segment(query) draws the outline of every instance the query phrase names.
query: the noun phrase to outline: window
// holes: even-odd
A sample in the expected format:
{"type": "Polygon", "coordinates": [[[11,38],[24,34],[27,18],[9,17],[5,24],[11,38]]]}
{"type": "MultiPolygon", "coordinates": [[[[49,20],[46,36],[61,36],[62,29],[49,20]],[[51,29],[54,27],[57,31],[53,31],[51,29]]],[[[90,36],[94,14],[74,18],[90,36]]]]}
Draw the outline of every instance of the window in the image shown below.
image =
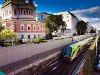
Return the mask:
{"type": "Polygon", "coordinates": [[[39,35],[38,36],[39,38],[39,35]]]}
{"type": "Polygon", "coordinates": [[[31,15],[31,11],[29,9],[28,14],[29,15],[31,15]]]}
{"type": "Polygon", "coordinates": [[[30,31],[31,29],[31,25],[29,24],[27,24],[27,31],[30,31]]]}
{"type": "Polygon", "coordinates": [[[34,38],[36,38],[36,35],[34,35],[34,38]]]}
{"type": "Polygon", "coordinates": [[[36,31],[36,25],[34,25],[33,28],[34,31],[36,31]]]}
{"type": "Polygon", "coordinates": [[[17,15],[17,12],[15,8],[14,11],[14,15],[17,15]]]}
{"type": "Polygon", "coordinates": [[[38,29],[39,31],[39,26],[38,29]]]}
{"type": "Polygon", "coordinates": [[[28,39],[30,39],[30,35],[28,35],[28,39]]]}
{"type": "Polygon", "coordinates": [[[25,27],[21,26],[21,30],[25,30],[23,28],[25,27]]]}
{"type": "Polygon", "coordinates": [[[21,15],[21,10],[19,10],[19,15],[21,15]]]}
{"type": "Polygon", "coordinates": [[[21,39],[24,39],[24,35],[21,35],[21,39]]]}
{"type": "Polygon", "coordinates": [[[20,31],[24,31],[24,24],[21,24],[20,27],[20,31]]]}
{"type": "Polygon", "coordinates": [[[23,12],[23,15],[26,15],[26,10],[24,8],[23,12]]]}
{"type": "Polygon", "coordinates": [[[36,27],[34,27],[34,30],[36,30],[36,27]]]}
{"type": "Polygon", "coordinates": [[[30,30],[30,27],[28,27],[28,30],[30,30]]]}

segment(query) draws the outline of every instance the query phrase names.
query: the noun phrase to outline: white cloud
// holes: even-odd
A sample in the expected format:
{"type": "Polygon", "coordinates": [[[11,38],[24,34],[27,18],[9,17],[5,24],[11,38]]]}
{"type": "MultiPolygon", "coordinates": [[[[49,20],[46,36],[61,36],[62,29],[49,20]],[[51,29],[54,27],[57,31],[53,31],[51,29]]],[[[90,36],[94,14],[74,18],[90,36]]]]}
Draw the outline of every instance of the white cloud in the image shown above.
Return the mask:
{"type": "Polygon", "coordinates": [[[34,5],[37,7],[38,7],[38,3],[37,5],[34,1],[34,5]]]}
{"type": "Polygon", "coordinates": [[[100,6],[96,6],[94,7],[90,7],[92,8],[78,10],[72,11],[71,12],[75,14],[78,18],[90,23],[92,25],[95,27],[98,27],[96,26],[100,27],[100,6]]]}

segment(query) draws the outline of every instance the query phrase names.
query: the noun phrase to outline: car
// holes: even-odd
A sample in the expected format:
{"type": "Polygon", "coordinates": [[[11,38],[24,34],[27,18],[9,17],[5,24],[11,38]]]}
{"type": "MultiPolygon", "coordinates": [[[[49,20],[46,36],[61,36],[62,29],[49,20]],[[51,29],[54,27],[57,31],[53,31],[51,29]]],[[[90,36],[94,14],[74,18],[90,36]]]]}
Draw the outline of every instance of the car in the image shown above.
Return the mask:
{"type": "Polygon", "coordinates": [[[45,40],[53,39],[52,34],[46,34],[44,38],[45,38],[45,40]]]}

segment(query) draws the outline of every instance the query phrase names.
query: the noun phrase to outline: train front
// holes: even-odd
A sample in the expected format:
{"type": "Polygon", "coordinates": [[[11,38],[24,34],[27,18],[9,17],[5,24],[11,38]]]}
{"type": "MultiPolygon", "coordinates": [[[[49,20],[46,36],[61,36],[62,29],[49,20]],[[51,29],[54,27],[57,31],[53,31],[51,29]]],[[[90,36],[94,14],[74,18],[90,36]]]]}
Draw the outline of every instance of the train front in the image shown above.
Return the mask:
{"type": "Polygon", "coordinates": [[[67,62],[71,62],[71,58],[72,48],[69,44],[69,46],[67,46],[64,50],[63,56],[65,61],[67,62]]]}

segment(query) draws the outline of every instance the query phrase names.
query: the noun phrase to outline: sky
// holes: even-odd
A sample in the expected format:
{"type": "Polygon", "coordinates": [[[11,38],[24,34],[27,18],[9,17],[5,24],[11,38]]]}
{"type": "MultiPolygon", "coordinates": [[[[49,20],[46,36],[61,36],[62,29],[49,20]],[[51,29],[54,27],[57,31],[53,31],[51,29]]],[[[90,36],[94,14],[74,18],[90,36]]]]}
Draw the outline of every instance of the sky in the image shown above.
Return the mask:
{"type": "MultiPolygon", "coordinates": [[[[33,0],[37,6],[37,12],[46,12],[51,14],[54,13],[66,11],[70,11],[78,17],[78,18],[88,22],[92,25],[94,26],[98,25],[96,26],[100,26],[100,0],[33,0]]],[[[0,4],[2,4],[4,0],[0,0],[0,4]]],[[[1,9],[0,11],[1,13],[1,9]]]]}

